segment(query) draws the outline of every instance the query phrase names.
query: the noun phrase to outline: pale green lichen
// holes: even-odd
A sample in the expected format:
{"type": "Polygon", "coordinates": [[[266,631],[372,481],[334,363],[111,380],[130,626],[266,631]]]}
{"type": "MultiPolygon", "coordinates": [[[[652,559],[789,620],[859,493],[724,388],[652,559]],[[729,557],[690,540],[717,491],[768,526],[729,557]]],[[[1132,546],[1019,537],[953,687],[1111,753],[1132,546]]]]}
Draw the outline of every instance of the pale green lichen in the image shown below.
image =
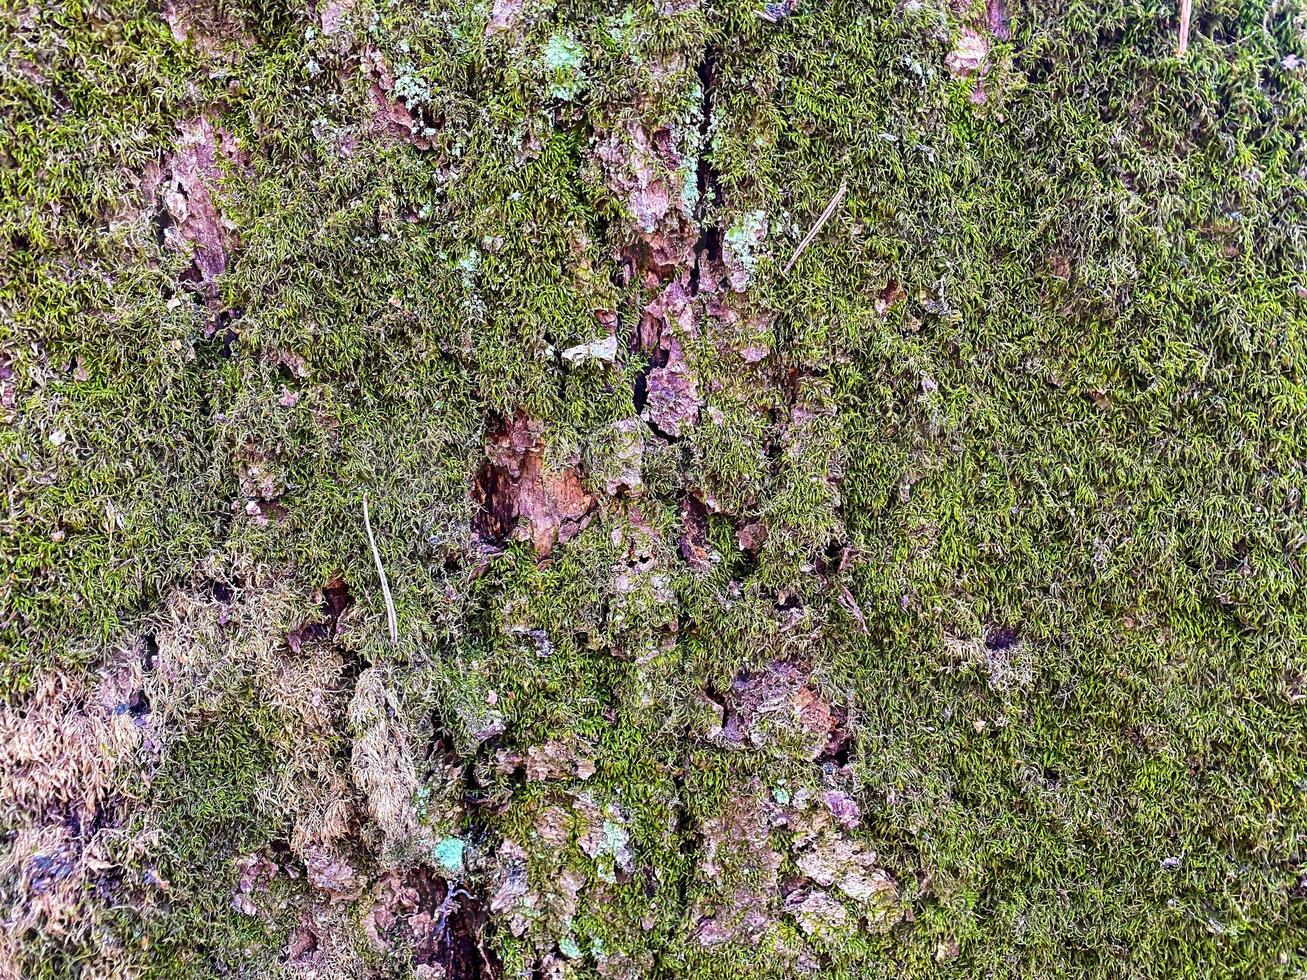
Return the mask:
{"type": "Polygon", "coordinates": [[[745,288],[756,270],[762,246],[768,232],[767,212],[761,210],[752,210],[740,215],[727,229],[724,236],[724,243],[728,264],[732,270],[732,284],[737,289],[745,288]]]}
{"type": "Polygon", "coordinates": [[[464,869],[465,842],[461,839],[456,837],[448,837],[439,841],[434,848],[433,855],[438,865],[450,874],[458,875],[462,873],[464,869]]]}
{"type": "Polygon", "coordinates": [[[687,214],[694,215],[700,199],[700,193],[698,185],[697,158],[690,157],[683,163],[681,174],[681,199],[684,210],[687,214]]]}
{"type": "Polygon", "coordinates": [[[571,36],[559,33],[551,36],[543,48],[544,64],[550,75],[551,83],[550,93],[552,97],[563,100],[573,100],[583,89],[586,83],[583,71],[585,56],[585,48],[571,36]]]}
{"type": "Polygon", "coordinates": [[[575,938],[568,934],[560,939],[558,945],[560,952],[570,959],[577,960],[583,956],[583,952],[575,938]]]}

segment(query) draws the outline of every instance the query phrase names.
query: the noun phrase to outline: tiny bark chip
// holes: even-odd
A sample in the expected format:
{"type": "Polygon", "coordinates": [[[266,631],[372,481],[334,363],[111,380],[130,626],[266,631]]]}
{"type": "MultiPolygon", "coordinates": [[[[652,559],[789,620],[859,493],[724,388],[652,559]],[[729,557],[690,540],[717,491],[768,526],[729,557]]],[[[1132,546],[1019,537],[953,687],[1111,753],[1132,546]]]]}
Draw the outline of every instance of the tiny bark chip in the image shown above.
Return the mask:
{"type": "Polygon", "coordinates": [[[766,525],[761,522],[751,522],[738,529],[736,533],[737,541],[742,550],[750,552],[758,552],[768,539],[768,531],[766,525]]]}

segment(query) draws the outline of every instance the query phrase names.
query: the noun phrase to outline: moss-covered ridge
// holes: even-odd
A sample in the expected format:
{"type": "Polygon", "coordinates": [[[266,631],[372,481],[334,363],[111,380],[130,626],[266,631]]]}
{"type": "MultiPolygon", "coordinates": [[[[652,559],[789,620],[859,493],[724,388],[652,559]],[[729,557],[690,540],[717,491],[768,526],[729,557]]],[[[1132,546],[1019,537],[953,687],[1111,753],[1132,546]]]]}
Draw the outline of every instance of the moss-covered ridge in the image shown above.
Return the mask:
{"type": "Polygon", "coordinates": [[[0,449],[8,503],[0,536],[1,964],[22,976],[450,976],[1287,975],[1303,971],[1307,764],[1303,750],[1304,189],[1304,13],[1298,5],[1199,3],[1186,58],[1175,58],[1177,10],[1147,4],[536,4],[171,2],[162,5],[47,3],[0,13],[0,449]],[[361,518],[367,491],[400,638],[393,646],[361,518]],[[781,271],[842,184],[848,192],[787,275],[781,271]]]}

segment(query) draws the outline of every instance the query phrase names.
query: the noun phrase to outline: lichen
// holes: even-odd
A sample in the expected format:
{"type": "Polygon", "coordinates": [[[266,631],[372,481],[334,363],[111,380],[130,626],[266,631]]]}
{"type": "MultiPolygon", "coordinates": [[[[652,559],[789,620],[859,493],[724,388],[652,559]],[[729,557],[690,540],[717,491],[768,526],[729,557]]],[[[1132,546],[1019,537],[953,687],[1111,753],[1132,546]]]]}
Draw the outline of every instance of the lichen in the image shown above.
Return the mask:
{"type": "Polygon", "coordinates": [[[740,215],[727,229],[724,236],[725,261],[729,270],[731,287],[739,292],[747,287],[759,261],[762,245],[768,234],[768,223],[766,211],[754,210],[740,215]]]}
{"type": "Polygon", "coordinates": [[[552,35],[544,46],[543,55],[544,64],[551,77],[550,95],[554,98],[567,101],[576,98],[582,91],[586,83],[583,71],[585,60],[585,49],[572,37],[562,33],[552,35]]]}

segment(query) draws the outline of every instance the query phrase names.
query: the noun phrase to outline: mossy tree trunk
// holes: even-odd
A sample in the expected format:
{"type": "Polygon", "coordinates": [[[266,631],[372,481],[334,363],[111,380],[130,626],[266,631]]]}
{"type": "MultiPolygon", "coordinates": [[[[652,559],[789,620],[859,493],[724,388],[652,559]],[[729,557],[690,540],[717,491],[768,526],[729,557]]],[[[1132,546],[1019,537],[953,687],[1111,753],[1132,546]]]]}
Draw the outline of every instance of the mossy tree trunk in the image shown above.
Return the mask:
{"type": "Polygon", "coordinates": [[[1132,2],[555,2],[393,3],[388,0],[53,0],[0,13],[0,465],[8,502],[0,538],[0,972],[19,976],[588,977],[1295,975],[1307,969],[1304,537],[1307,15],[1297,4],[1199,4],[1179,58],[1180,9],[1132,2]]]}

